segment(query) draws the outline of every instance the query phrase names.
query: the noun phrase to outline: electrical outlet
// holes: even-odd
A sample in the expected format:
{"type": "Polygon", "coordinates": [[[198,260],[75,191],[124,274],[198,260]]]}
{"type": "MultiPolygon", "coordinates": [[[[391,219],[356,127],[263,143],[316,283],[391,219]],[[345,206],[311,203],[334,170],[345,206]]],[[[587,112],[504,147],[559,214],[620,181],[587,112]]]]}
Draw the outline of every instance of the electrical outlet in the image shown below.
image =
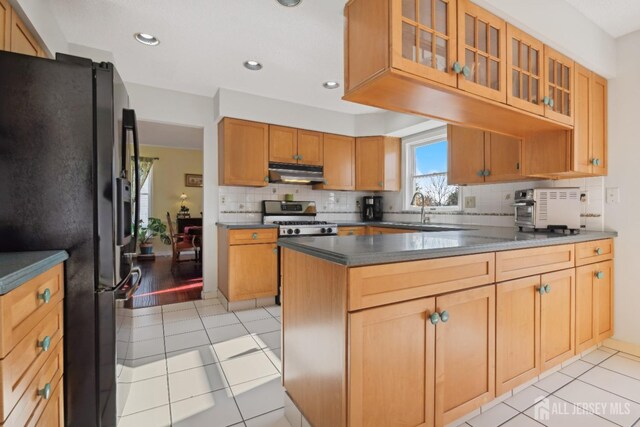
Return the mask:
{"type": "Polygon", "coordinates": [[[613,188],[607,188],[606,191],[606,203],[609,204],[619,204],[620,202],[620,192],[619,188],[615,187],[613,188]]]}
{"type": "Polygon", "coordinates": [[[465,208],[468,209],[472,209],[476,208],[476,197],[474,196],[469,196],[464,198],[465,204],[465,208]]]}
{"type": "Polygon", "coordinates": [[[590,201],[589,192],[587,191],[581,192],[580,199],[581,203],[587,204],[588,205],[590,201]]]}
{"type": "Polygon", "coordinates": [[[221,204],[224,204],[222,205],[226,204],[226,198],[227,197],[223,196],[221,198],[221,204]]]}

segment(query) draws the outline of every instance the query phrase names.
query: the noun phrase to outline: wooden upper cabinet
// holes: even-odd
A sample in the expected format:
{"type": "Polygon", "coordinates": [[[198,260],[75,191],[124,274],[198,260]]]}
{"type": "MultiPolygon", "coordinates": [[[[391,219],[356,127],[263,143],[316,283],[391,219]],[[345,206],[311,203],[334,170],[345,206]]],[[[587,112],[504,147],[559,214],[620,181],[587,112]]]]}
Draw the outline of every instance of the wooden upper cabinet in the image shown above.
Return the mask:
{"type": "Polygon", "coordinates": [[[608,170],[607,141],[607,81],[583,66],[575,63],[575,112],[573,138],[573,167],[576,172],[592,175],[606,175],[608,170]]]}
{"type": "Polygon", "coordinates": [[[458,74],[458,87],[468,92],[501,102],[506,102],[507,85],[506,78],[506,60],[507,56],[506,43],[506,25],[505,21],[481,8],[467,0],[458,0],[458,43],[457,62],[453,66],[453,71],[458,74]]]}
{"type": "Polygon", "coordinates": [[[298,141],[298,130],[294,128],[285,127],[273,125],[269,125],[269,162],[290,163],[297,163],[298,161],[297,153],[298,141]]]}
{"type": "Polygon", "coordinates": [[[574,122],[574,94],[575,90],[574,85],[574,77],[575,65],[573,60],[563,55],[547,46],[544,46],[544,60],[545,64],[544,69],[544,92],[543,103],[545,106],[545,116],[552,119],[572,126],[574,122]]]}
{"type": "Polygon", "coordinates": [[[435,327],[429,320],[435,309],[435,298],[426,298],[364,310],[349,315],[349,335],[350,353],[348,359],[348,378],[349,426],[353,427],[406,425],[407,426],[434,426],[434,379],[435,327]]]}
{"type": "Polygon", "coordinates": [[[269,125],[269,162],[300,164],[322,166],[324,157],[323,146],[323,133],[293,128],[273,125],[269,125]]]}
{"type": "Polygon", "coordinates": [[[355,190],[356,186],[355,175],[356,160],[355,147],[356,145],[355,138],[345,136],[330,134],[323,134],[323,140],[324,174],[325,184],[317,184],[313,186],[314,189],[325,190],[355,190]]]}
{"type": "Polygon", "coordinates": [[[543,371],[559,364],[575,355],[575,268],[541,275],[541,286],[545,288],[545,293],[541,298],[541,325],[540,329],[541,337],[541,365],[543,371]]]}
{"type": "Polygon", "coordinates": [[[496,295],[496,395],[500,395],[538,376],[540,371],[540,275],[498,284],[496,295]]]}
{"type": "Polygon", "coordinates": [[[449,150],[448,155],[448,184],[477,184],[484,183],[484,168],[485,140],[484,131],[476,129],[466,128],[452,125],[448,125],[447,129],[449,150]]]}
{"type": "Polygon", "coordinates": [[[436,298],[436,310],[441,318],[436,327],[436,391],[435,410],[436,418],[435,425],[440,426],[448,424],[494,399],[495,395],[495,285],[491,285],[449,294],[436,298]]]}
{"type": "MultiPolygon", "coordinates": [[[[455,60],[457,47],[456,38],[457,31],[456,14],[456,0],[391,0],[392,67],[450,86],[457,86],[457,77],[452,71],[452,65],[455,60]]],[[[359,2],[365,7],[369,7],[366,2],[359,2]]]]}
{"type": "Polygon", "coordinates": [[[535,133],[525,136],[524,144],[525,156],[524,174],[545,178],[562,178],[606,175],[608,171],[607,112],[607,80],[576,63],[575,70],[570,76],[575,75],[570,99],[574,100],[573,106],[574,124],[573,131],[559,131],[535,133]]]}
{"type": "Polygon", "coordinates": [[[268,185],[269,180],[268,173],[269,147],[269,125],[262,123],[248,121],[229,118],[224,118],[218,125],[219,171],[219,185],[228,186],[254,186],[259,187],[268,185]]]}
{"type": "Polygon", "coordinates": [[[540,115],[544,115],[545,106],[542,101],[543,97],[543,72],[544,46],[541,42],[510,24],[507,24],[507,103],[515,107],[540,115]]]}
{"type": "Polygon", "coordinates": [[[510,136],[487,132],[485,134],[485,182],[501,182],[519,180],[523,179],[522,168],[522,139],[510,136]]]}
{"type": "Polygon", "coordinates": [[[322,166],[324,162],[324,146],[323,142],[324,140],[323,133],[305,130],[298,130],[298,144],[297,151],[299,158],[297,163],[308,165],[322,166]]]}
{"type": "Polygon", "coordinates": [[[12,52],[35,56],[42,56],[42,50],[38,43],[14,10],[12,10],[11,17],[10,44],[10,49],[12,52]]]}
{"type": "Polygon", "coordinates": [[[12,9],[7,0],[0,0],[0,50],[10,50],[11,19],[11,13],[12,9]]]}
{"type": "Polygon", "coordinates": [[[375,137],[368,137],[356,138],[356,190],[361,191],[400,191],[400,139],[380,136],[375,137]]]}
{"type": "Polygon", "coordinates": [[[478,184],[492,182],[503,182],[523,179],[522,168],[522,139],[475,129],[465,128],[449,125],[448,130],[449,153],[448,184],[478,184]]]}

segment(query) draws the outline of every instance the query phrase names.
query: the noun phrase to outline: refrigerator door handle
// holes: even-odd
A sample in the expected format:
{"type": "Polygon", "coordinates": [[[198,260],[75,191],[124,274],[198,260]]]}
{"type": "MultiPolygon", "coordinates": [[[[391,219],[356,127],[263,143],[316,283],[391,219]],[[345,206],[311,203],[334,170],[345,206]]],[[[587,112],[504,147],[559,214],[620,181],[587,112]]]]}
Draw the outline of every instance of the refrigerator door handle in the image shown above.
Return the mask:
{"type": "MultiPolygon", "coordinates": [[[[135,197],[133,201],[134,205],[134,232],[132,237],[134,252],[137,245],[137,240],[139,228],[140,216],[139,194],[140,190],[140,162],[139,143],[137,122],[135,110],[131,109],[123,109],[123,130],[131,130],[133,135],[134,163],[134,181],[133,185],[135,190],[135,197]]],[[[123,138],[125,147],[124,150],[126,153],[126,138],[123,138]]]]}
{"type": "Polygon", "coordinates": [[[125,301],[130,299],[135,293],[138,289],[140,285],[142,278],[142,273],[140,267],[133,267],[130,272],[129,276],[115,291],[115,299],[125,301]],[[134,283],[128,286],[129,281],[132,276],[136,276],[134,283]]]}

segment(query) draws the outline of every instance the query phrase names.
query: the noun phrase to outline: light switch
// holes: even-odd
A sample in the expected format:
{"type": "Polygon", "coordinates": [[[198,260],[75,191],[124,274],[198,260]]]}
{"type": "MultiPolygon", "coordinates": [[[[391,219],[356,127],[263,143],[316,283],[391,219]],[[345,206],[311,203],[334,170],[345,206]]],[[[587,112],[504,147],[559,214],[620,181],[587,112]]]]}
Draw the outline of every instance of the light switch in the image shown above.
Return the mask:
{"type": "Polygon", "coordinates": [[[465,204],[464,208],[471,209],[476,208],[476,197],[474,196],[469,196],[464,198],[465,204]]]}
{"type": "Polygon", "coordinates": [[[613,188],[607,188],[606,191],[606,203],[609,204],[619,204],[620,202],[620,192],[619,188],[615,187],[613,188]]]}

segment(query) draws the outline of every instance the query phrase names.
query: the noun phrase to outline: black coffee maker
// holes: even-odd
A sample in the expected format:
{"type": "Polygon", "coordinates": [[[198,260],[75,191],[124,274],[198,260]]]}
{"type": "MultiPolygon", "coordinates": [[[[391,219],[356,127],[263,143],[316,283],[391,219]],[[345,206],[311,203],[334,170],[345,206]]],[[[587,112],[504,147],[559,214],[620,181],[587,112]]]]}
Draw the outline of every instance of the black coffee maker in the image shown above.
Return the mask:
{"type": "Polygon", "coordinates": [[[383,198],[380,196],[364,196],[362,204],[362,221],[382,221],[383,217],[383,198]]]}

